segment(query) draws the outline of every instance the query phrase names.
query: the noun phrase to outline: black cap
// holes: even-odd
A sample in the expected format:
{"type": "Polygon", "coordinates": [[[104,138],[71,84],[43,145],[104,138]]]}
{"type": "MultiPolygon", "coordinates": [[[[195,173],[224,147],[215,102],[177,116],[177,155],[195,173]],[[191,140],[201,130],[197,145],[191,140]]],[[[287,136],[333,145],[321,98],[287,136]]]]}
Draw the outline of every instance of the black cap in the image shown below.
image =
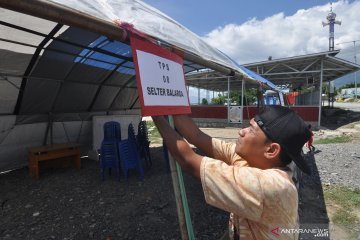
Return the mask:
{"type": "Polygon", "coordinates": [[[281,146],[281,150],[285,152],[295,163],[302,171],[308,174],[312,174],[310,168],[303,157],[301,153],[303,145],[310,139],[311,135],[307,125],[305,123],[298,115],[298,114],[289,108],[281,106],[275,105],[277,106],[265,106],[262,112],[255,116],[255,120],[259,126],[270,140],[277,143],[281,146]]]}

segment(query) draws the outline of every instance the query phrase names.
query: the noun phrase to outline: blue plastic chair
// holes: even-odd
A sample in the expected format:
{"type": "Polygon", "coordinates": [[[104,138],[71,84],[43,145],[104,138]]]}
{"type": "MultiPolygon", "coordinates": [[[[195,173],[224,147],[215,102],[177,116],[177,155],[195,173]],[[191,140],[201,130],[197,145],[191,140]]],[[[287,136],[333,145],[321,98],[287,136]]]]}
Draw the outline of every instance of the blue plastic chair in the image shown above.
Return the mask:
{"type": "Polygon", "coordinates": [[[134,128],[132,123],[131,122],[128,126],[128,139],[131,141],[136,142],[136,138],[134,128]]]}
{"type": "Polygon", "coordinates": [[[128,178],[128,170],[130,169],[134,169],[136,168],[139,172],[141,181],[144,177],[144,172],[141,164],[137,147],[136,143],[136,139],[134,129],[132,124],[130,123],[128,127],[128,139],[120,141],[119,146],[120,165],[125,175],[126,181],[128,178]]]}
{"type": "Polygon", "coordinates": [[[110,121],[105,123],[104,124],[103,128],[104,134],[104,140],[102,141],[108,141],[112,140],[117,141],[121,141],[121,132],[120,123],[115,121],[110,121]]]}
{"type": "Polygon", "coordinates": [[[109,169],[109,174],[111,174],[111,169],[115,167],[115,171],[117,180],[120,180],[119,175],[120,170],[119,169],[120,165],[119,163],[118,146],[118,142],[121,141],[121,132],[120,123],[115,121],[111,121],[104,123],[103,128],[104,134],[104,138],[101,145],[100,154],[100,164],[102,180],[105,178],[105,173],[106,169],[109,169]]]}
{"type": "Polygon", "coordinates": [[[128,126],[128,140],[131,148],[136,152],[138,157],[139,157],[139,155],[140,151],[138,147],[135,133],[134,128],[131,122],[128,126]]]}
{"type": "Polygon", "coordinates": [[[137,143],[140,155],[140,158],[144,158],[145,160],[146,165],[149,169],[152,165],[152,162],[150,152],[150,146],[149,148],[150,143],[148,135],[148,131],[147,129],[146,122],[145,121],[142,121],[138,124],[138,128],[137,143]]]}
{"type": "Polygon", "coordinates": [[[119,146],[120,162],[121,168],[123,171],[125,176],[126,182],[128,179],[128,173],[129,169],[137,169],[140,175],[140,179],[143,180],[144,178],[144,172],[139,159],[138,153],[136,150],[136,146],[134,146],[135,142],[133,141],[130,138],[125,140],[120,141],[119,146]]]}
{"type": "Polygon", "coordinates": [[[120,176],[119,171],[120,173],[119,165],[118,150],[117,145],[117,141],[103,141],[101,145],[100,160],[100,164],[102,180],[106,179],[105,178],[105,173],[106,169],[109,169],[109,176],[111,173],[111,169],[115,169],[116,178],[119,182],[120,180],[120,176]]]}

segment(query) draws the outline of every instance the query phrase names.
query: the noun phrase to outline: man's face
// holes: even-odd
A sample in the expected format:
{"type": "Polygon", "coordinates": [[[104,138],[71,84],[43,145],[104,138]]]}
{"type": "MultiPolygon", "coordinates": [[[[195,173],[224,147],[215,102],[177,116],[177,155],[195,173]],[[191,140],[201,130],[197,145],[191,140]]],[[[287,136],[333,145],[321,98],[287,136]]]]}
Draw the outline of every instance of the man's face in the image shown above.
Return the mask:
{"type": "Polygon", "coordinates": [[[266,159],[264,155],[266,148],[269,144],[267,141],[267,137],[254,120],[255,119],[250,119],[250,126],[239,130],[239,136],[237,140],[236,145],[235,152],[249,163],[250,166],[256,167],[260,167],[266,159]]]}

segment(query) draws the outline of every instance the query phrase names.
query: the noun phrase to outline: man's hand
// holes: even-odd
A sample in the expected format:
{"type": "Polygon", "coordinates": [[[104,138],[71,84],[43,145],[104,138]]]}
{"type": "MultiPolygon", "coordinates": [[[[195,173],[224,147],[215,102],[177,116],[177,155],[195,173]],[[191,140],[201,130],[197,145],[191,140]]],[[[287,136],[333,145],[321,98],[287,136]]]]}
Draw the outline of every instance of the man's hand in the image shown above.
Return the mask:
{"type": "Polygon", "coordinates": [[[212,138],[208,135],[201,131],[198,126],[194,123],[192,119],[186,115],[173,115],[175,126],[178,132],[190,143],[194,145],[198,148],[203,152],[209,157],[213,157],[212,138]]]}
{"type": "Polygon", "coordinates": [[[169,151],[174,158],[180,165],[185,172],[187,172],[195,177],[200,180],[200,168],[202,157],[194,152],[186,141],[172,128],[170,126],[164,116],[153,116],[152,118],[161,135],[162,136],[169,151]]]}

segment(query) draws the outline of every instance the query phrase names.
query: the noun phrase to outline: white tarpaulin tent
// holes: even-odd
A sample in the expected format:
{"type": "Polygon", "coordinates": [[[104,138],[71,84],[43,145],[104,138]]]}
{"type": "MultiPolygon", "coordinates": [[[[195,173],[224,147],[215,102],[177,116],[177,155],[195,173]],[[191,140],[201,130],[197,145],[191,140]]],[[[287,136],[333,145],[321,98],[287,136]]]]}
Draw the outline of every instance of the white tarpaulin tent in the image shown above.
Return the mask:
{"type": "Polygon", "coordinates": [[[172,50],[180,51],[184,56],[184,71],[187,73],[207,68],[252,82],[257,82],[224,54],[208,45],[203,40],[169,17],[141,1],[131,0],[56,0],[50,1],[0,0],[0,167],[0,171],[17,168],[27,164],[26,156],[28,147],[42,145],[50,141],[54,143],[75,142],[80,143],[85,154],[92,146],[92,116],[123,114],[140,114],[140,109],[133,61],[126,31],[113,22],[117,20],[132,24],[134,28],[155,39],[159,44],[172,50]]]}

